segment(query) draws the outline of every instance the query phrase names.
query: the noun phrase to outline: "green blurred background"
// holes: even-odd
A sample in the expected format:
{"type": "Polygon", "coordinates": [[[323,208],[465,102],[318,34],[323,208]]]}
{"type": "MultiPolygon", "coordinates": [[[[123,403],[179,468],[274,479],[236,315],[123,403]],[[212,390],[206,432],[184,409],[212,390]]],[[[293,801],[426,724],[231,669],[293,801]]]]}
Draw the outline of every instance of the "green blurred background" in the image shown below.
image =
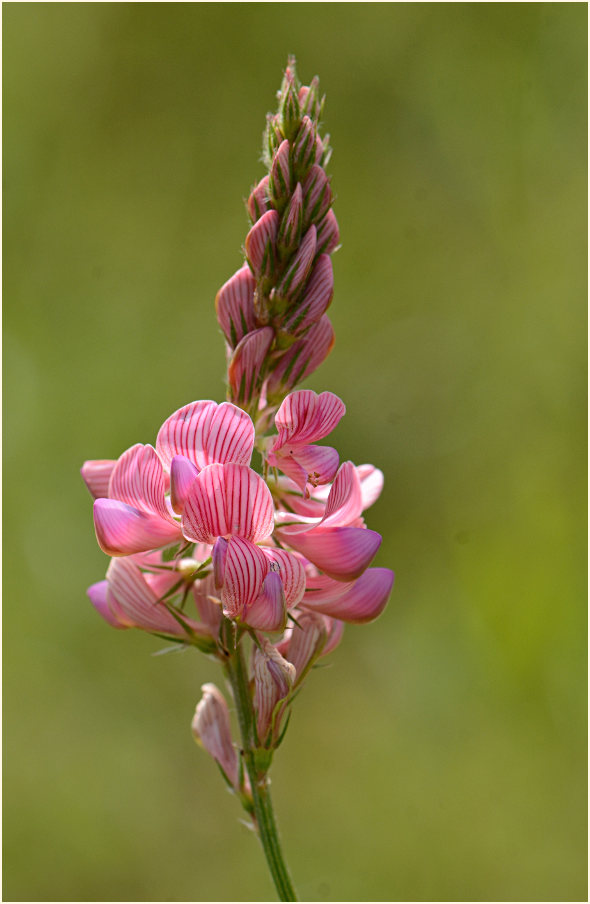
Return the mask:
{"type": "Polygon", "coordinates": [[[385,537],[376,563],[394,567],[398,577],[387,612],[372,626],[349,628],[329,667],[310,677],[273,770],[275,798],[286,851],[303,900],[586,900],[586,72],[586,4],[4,4],[4,426],[5,900],[274,900],[261,854],[209,758],[195,746],[188,727],[203,681],[220,679],[215,665],[195,654],[152,656],[163,644],[139,632],[114,632],[96,616],[85,596],[86,586],[103,577],[107,560],[94,543],[90,498],[77,472],[84,458],[114,457],[134,442],[151,442],[166,415],[191,399],[223,397],[224,353],[213,310],[215,290],[238,268],[247,222],[242,200],[264,170],[258,160],[265,113],[272,109],[288,52],[296,53],[303,81],[318,73],[327,96],[326,123],[335,150],[331,167],[343,247],[335,256],[334,353],[307,385],[339,393],[349,409],[335,436],[342,458],[375,462],[386,474],[386,490],[368,520],[385,537]]]}

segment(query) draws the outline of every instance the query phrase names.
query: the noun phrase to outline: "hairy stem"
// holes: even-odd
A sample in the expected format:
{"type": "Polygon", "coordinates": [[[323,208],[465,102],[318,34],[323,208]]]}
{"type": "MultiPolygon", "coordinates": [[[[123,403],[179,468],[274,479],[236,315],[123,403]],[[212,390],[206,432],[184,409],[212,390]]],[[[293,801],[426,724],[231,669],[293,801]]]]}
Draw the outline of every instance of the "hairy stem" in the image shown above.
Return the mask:
{"type": "Polygon", "coordinates": [[[270,784],[267,770],[256,764],[256,751],[255,718],[241,643],[237,642],[235,649],[231,651],[226,664],[226,669],[232,689],[237,712],[242,742],[244,763],[251,784],[255,825],[264,851],[268,866],[280,900],[292,902],[297,900],[291,879],[282,852],[270,794],[270,784]]]}

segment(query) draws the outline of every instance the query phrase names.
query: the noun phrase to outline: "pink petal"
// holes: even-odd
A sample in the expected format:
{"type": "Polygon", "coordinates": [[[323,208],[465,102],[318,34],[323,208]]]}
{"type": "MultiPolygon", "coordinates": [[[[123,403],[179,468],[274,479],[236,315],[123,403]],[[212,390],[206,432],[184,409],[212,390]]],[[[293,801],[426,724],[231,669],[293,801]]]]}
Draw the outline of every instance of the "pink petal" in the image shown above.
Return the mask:
{"type": "Polygon", "coordinates": [[[201,689],[204,695],[196,708],[195,715],[192,722],[192,730],[195,737],[202,745],[205,750],[218,762],[230,783],[237,789],[239,785],[239,778],[238,755],[232,741],[230,718],[227,704],[222,694],[214,684],[204,684],[201,689]]]}
{"type": "Polygon", "coordinates": [[[322,167],[314,164],[310,169],[303,185],[303,189],[306,217],[306,223],[318,223],[330,208],[332,201],[332,194],[328,177],[322,167]]]}
{"type": "Polygon", "coordinates": [[[276,649],[264,637],[260,641],[262,649],[254,648],[253,657],[254,689],[254,706],[256,714],[256,723],[259,741],[263,743],[272,726],[272,719],[277,703],[288,695],[294,683],[296,675],[294,666],[285,660],[276,649]]]}
{"type": "Polygon", "coordinates": [[[361,483],[362,505],[363,511],[375,503],[381,494],[384,482],[384,477],[381,471],[370,464],[357,466],[357,473],[361,483]]]}
{"type": "Polygon", "coordinates": [[[344,403],[333,393],[325,391],[318,395],[310,390],[300,390],[287,395],[274,418],[278,433],[278,437],[272,449],[276,451],[286,444],[306,445],[324,438],[336,427],[346,411],[344,403]]]}
{"type": "Polygon", "coordinates": [[[342,581],[349,581],[359,577],[373,559],[382,541],[380,534],[370,530],[354,527],[325,527],[321,526],[305,532],[298,532],[290,528],[282,528],[276,532],[280,540],[297,551],[328,575],[342,581]]]}
{"type": "Polygon", "coordinates": [[[247,205],[248,211],[253,222],[256,222],[269,208],[269,196],[268,191],[269,181],[269,177],[267,174],[255,187],[252,191],[248,200],[247,205]]]}
{"type": "Polygon", "coordinates": [[[342,638],[344,630],[344,622],[324,616],[324,618],[328,632],[328,639],[321,653],[322,657],[326,656],[338,646],[342,638]]]}
{"type": "Polygon", "coordinates": [[[117,500],[100,498],[94,502],[94,521],[97,539],[102,550],[110,556],[126,556],[160,547],[182,538],[179,526],[156,515],[148,514],[117,500]]]}
{"type": "Polygon", "coordinates": [[[229,541],[222,537],[219,537],[214,545],[212,553],[214,584],[216,589],[222,588],[224,581],[226,560],[229,541]]]}
{"type": "Polygon", "coordinates": [[[255,543],[265,539],[272,533],[274,510],[272,496],[267,486],[260,476],[246,466],[231,463],[226,465],[215,464],[203,469],[194,482],[185,503],[182,519],[183,533],[188,539],[209,543],[214,543],[217,537],[241,536],[255,543]]]}
{"type": "Polygon", "coordinates": [[[341,594],[336,586],[333,599],[326,598],[326,593],[321,600],[318,594],[311,592],[306,592],[303,600],[302,606],[349,623],[359,624],[369,622],[378,617],[384,609],[393,585],[394,573],[386,568],[371,568],[341,594]]]}
{"type": "Polygon", "coordinates": [[[225,615],[231,618],[240,618],[247,607],[251,605],[260,593],[264,579],[268,571],[268,561],[260,548],[247,540],[237,537],[232,537],[229,542],[225,560],[224,577],[224,583],[221,592],[221,598],[225,615]]]}
{"type": "Polygon", "coordinates": [[[247,234],[245,242],[245,252],[252,269],[256,277],[271,272],[274,265],[275,248],[280,218],[277,210],[269,210],[261,216],[247,234]]]}
{"type": "Polygon", "coordinates": [[[166,486],[162,464],[153,447],[149,445],[136,444],[120,456],[112,472],[109,484],[109,497],[134,507],[145,513],[159,515],[162,519],[172,520],[167,508],[165,500],[166,486]]]}
{"type": "Polygon", "coordinates": [[[257,325],[254,309],[254,293],[256,286],[256,281],[246,263],[242,268],[235,273],[218,291],[215,301],[216,312],[218,321],[230,345],[234,348],[245,335],[255,329],[257,325]]]}
{"type": "Polygon", "coordinates": [[[303,286],[309,274],[316,253],[316,228],[312,224],[302,239],[299,248],[281,280],[277,290],[280,297],[287,298],[294,298],[303,286]]]}
{"type": "MultiPolygon", "coordinates": [[[[271,570],[263,580],[262,587],[259,595],[244,611],[242,615],[242,621],[249,626],[259,630],[275,632],[284,630],[287,615],[284,589],[278,571],[271,570]]],[[[278,569],[278,565],[273,566],[278,569]]]]}
{"type": "Polygon", "coordinates": [[[205,627],[207,627],[212,636],[218,636],[222,618],[222,609],[219,603],[213,601],[212,597],[217,598],[217,594],[213,582],[213,575],[209,574],[205,578],[198,580],[193,584],[192,591],[196,607],[200,618],[205,627]]]}
{"type": "MultiPolygon", "coordinates": [[[[118,605],[122,617],[127,625],[174,636],[186,637],[187,633],[156,595],[150,587],[141,571],[133,561],[128,558],[124,559],[113,559],[107,572],[107,578],[109,589],[118,605]]],[[[203,626],[183,616],[184,621],[197,633],[203,633],[203,626]]]]}
{"type": "Polygon", "coordinates": [[[198,475],[199,471],[195,465],[182,455],[178,455],[172,460],[170,468],[170,500],[173,510],[178,514],[182,514],[185,501],[191,486],[198,475]]]}
{"type": "Polygon", "coordinates": [[[313,269],[302,298],[297,304],[293,311],[289,310],[289,318],[284,327],[289,333],[301,333],[314,323],[318,321],[325,312],[332,301],[334,286],[333,268],[330,256],[323,253],[318,259],[313,269]]]}
{"type": "Polygon", "coordinates": [[[260,547],[269,562],[277,566],[279,575],[283,586],[287,608],[292,609],[303,597],[306,584],[305,570],[300,560],[291,553],[278,547],[260,547]]]}
{"type": "Polygon", "coordinates": [[[260,388],[262,380],[262,367],[274,338],[274,332],[272,327],[268,326],[253,331],[247,335],[240,341],[231,358],[228,368],[228,380],[233,398],[240,404],[249,404],[260,388]]]}
{"type": "Polygon", "coordinates": [[[327,315],[323,315],[319,321],[312,326],[304,338],[293,344],[277,362],[269,376],[266,389],[269,400],[282,395],[286,389],[291,389],[308,376],[324,361],[334,345],[334,332],[330,321],[327,315]]]}
{"type": "Polygon", "coordinates": [[[178,410],[165,421],[158,434],[156,448],[164,466],[169,468],[174,457],[180,454],[189,459],[199,470],[213,463],[222,463],[235,462],[239,464],[249,464],[253,450],[255,431],[251,420],[245,412],[230,403],[225,402],[219,405],[212,401],[196,401],[178,410]]]}
{"type": "Polygon", "coordinates": [[[130,627],[126,624],[122,624],[113,613],[108,603],[108,582],[104,580],[90,586],[86,592],[93,606],[106,621],[114,627],[120,629],[130,627]]]}
{"type": "Polygon", "coordinates": [[[324,516],[321,522],[323,527],[334,527],[350,525],[359,517],[363,509],[361,487],[356,468],[351,461],[342,464],[333,483],[328,497],[324,516]]]}
{"type": "Polygon", "coordinates": [[[317,241],[317,253],[331,254],[339,246],[340,238],[338,223],[333,210],[329,210],[325,217],[318,226],[317,241]]]}
{"type": "Polygon", "coordinates": [[[81,475],[94,499],[108,497],[108,488],[111,473],[116,464],[116,460],[89,460],[83,463],[81,470],[81,475]]]}
{"type": "Polygon", "coordinates": [[[321,653],[326,642],[328,633],[325,621],[322,616],[313,612],[304,610],[296,613],[297,623],[293,625],[288,642],[280,648],[282,655],[295,666],[297,677],[296,684],[300,683],[306,673],[321,653]]]}

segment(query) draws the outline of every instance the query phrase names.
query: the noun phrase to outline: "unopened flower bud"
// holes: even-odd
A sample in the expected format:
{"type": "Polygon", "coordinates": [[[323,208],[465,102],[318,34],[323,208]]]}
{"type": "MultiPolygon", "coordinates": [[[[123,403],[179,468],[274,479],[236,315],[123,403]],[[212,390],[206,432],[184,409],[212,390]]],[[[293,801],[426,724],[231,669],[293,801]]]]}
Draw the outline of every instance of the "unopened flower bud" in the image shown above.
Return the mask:
{"type": "Polygon", "coordinates": [[[310,271],[316,252],[316,228],[312,225],[307,231],[301,242],[297,252],[282,278],[277,290],[279,296],[285,299],[294,298],[304,285],[310,271]]]}
{"type": "Polygon", "coordinates": [[[270,169],[274,155],[285,136],[281,133],[278,115],[267,114],[267,122],[263,140],[263,157],[266,167],[270,169]]]}
{"type": "Polygon", "coordinates": [[[274,207],[280,212],[284,207],[288,199],[291,192],[291,185],[292,181],[290,159],[290,148],[289,141],[285,139],[278,148],[274,155],[269,176],[269,184],[268,182],[269,195],[274,207]]]}
{"type": "Polygon", "coordinates": [[[254,692],[254,705],[256,713],[256,723],[259,741],[263,744],[273,728],[272,735],[277,738],[280,718],[280,714],[275,711],[279,702],[287,697],[295,681],[296,675],[295,667],[281,656],[277,649],[265,638],[260,637],[261,649],[255,646],[253,654],[254,692]]]}
{"type": "Polygon", "coordinates": [[[287,208],[282,217],[277,239],[277,245],[280,257],[286,258],[295,251],[299,244],[302,230],[303,218],[303,197],[301,185],[297,183],[287,208]]]}
{"type": "Polygon", "coordinates": [[[294,72],[288,67],[286,71],[281,90],[279,94],[279,106],[278,110],[279,124],[282,133],[287,139],[292,140],[299,129],[301,119],[300,106],[298,98],[298,91],[294,72]]]}
{"type": "Polygon", "coordinates": [[[293,165],[296,177],[300,180],[304,179],[311,165],[318,162],[318,151],[320,160],[324,149],[323,148],[321,142],[317,139],[315,126],[307,114],[303,119],[295,140],[293,150],[293,165]]]}
{"type": "Polygon", "coordinates": [[[248,212],[254,224],[265,212],[269,211],[269,176],[267,175],[255,186],[250,195],[247,204],[248,212]]]}
{"type": "Polygon", "coordinates": [[[304,207],[304,226],[313,223],[319,223],[330,207],[332,203],[332,194],[328,178],[324,170],[315,163],[310,169],[303,185],[304,207]]]}
{"type": "Polygon", "coordinates": [[[275,269],[275,249],[280,217],[276,210],[269,210],[257,221],[247,234],[245,242],[245,250],[248,261],[254,274],[258,279],[262,276],[272,277],[275,269]]]}
{"type": "Polygon", "coordinates": [[[311,85],[301,87],[299,94],[299,102],[302,115],[307,115],[316,123],[321,117],[323,108],[324,98],[321,98],[319,92],[319,79],[316,75],[309,84],[311,85]]]}
{"type": "Polygon", "coordinates": [[[272,404],[282,399],[284,395],[315,370],[325,359],[333,347],[334,341],[334,332],[328,316],[324,314],[320,320],[310,328],[305,337],[299,340],[286,350],[273,368],[269,376],[266,388],[268,401],[272,404]]]}
{"type": "Polygon", "coordinates": [[[318,613],[307,611],[297,611],[296,616],[296,622],[293,626],[287,641],[281,644],[280,651],[294,666],[296,670],[296,685],[300,684],[307,673],[324,649],[328,636],[328,631],[325,618],[318,613]]]}
{"type": "Polygon", "coordinates": [[[275,334],[271,327],[263,327],[248,334],[240,341],[233,354],[228,369],[228,378],[232,401],[246,408],[258,393],[261,385],[263,376],[261,372],[262,366],[275,334]]]}
{"type": "Polygon", "coordinates": [[[330,254],[338,247],[340,240],[340,236],[339,229],[336,217],[332,209],[330,209],[317,228],[317,254],[330,254]]]}
{"type": "Polygon", "coordinates": [[[329,255],[323,254],[317,260],[307,284],[303,295],[294,308],[289,310],[288,318],[284,324],[284,330],[290,333],[302,333],[321,318],[332,301],[334,286],[333,268],[329,255]]]}
{"type": "Polygon", "coordinates": [[[271,562],[269,572],[264,579],[260,595],[247,608],[242,618],[245,624],[260,630],[274,632],[283,631],[286,623],[286,605],[284,589],[279,573],[279,567],[277,563],[271,562]]]}
{"type": "Polygon", "coordinates": [[[209,683],[202,686],[203,697],[197,706],[192,723],[192,730],[196,740],[218,763],[231,786],[238,789],[239,782],[238,756],[232,740],[228,706],[223,695],[214,684],[209,683]]]}
{"type": "Polygon", "coordinates": [[[256,281],[248,265],[245,264],[220,288],[215,299],[215,306],[218,322],[229,344],[234,348],[245,335],[255,329],[257,325],[254,307],[254,294],[256,287],[256,281]]]}

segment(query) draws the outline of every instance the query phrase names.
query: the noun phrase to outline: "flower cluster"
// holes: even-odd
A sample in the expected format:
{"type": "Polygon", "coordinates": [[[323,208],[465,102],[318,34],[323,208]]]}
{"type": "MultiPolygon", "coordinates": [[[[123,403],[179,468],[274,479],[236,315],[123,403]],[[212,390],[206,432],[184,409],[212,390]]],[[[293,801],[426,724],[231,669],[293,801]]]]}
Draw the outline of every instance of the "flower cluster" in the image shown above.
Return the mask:
{"type": "MultiPolygon", "coordinates": [[[[294,389],[327,355],[333,343],[333,330],[325,312],[334,295],[331,255],[340,240],[325,168],[329,155],[327,139],[318,135],[322,105],[317,78],[308,87],[299,85],[291,60],[279,96],[279,113],[268,118],[265,142],[268,173],[252,191],[247,206],[253,223],[245,241],[246,264],[218,291],[215,308],[228,350],[228,402],[195,401],[175,411],[159,429],[153,445],[135,444],[116,460],[87,460],[81,474],[94,499],[94,525],[100,548],[112,558],[104,580],[89,587],[88,596],[96,609],[114,628],[138,628],[183,645],[194,646],[228,664],[244,639],[251,637],[246,706],[251,707],[252,738],[242,738],[243,745],[272,753],[281,739],[290,702],[316,660],[338,645],[345,623],[360,624],[374,620],[384,609],[394,579],[389,569],[370,566],[381,543],[380,535],[366,527],[362,513],[380,496],[384,476],[374,466],[342,461],[335,447],[318,444],[334,430],[345,413],[344,403],[333,393],[294,389]]],[[[233,743],[227,702],[215,685],[206,684],[192,723],[196,737],[215,759],[227,781],[249,808],[254,783],[233,743]]]]}

